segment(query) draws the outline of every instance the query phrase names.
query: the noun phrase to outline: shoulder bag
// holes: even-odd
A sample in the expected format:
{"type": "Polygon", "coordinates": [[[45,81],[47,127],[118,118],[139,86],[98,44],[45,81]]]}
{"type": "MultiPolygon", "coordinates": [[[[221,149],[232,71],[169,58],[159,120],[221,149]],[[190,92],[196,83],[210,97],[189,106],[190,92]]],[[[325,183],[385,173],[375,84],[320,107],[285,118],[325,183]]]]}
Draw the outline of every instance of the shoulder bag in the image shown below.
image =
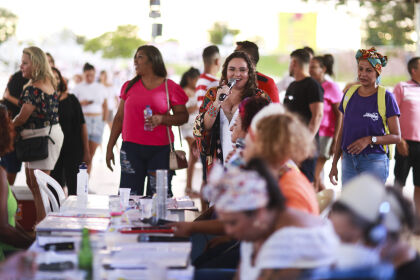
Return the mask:
{"type": "MultiPolygon", "coordinates": [[[[186,153],[182,150],[174,150],[174,146],[171,142],[169,127],[168,125],[167,128],[167,132],[169,140],[170,149],[169,162],[169,168],[170,170],[174,170],[183,169],[188,167],[188,162],[186,157],[186,153]]],[[[167,100],[168,110],[168,114],[171,108],[170,105],[168,89],[167,81],[165,78],[165,87],[167,100]]],[[[182,147],[182,142],[180,129],[178,125],[178,127],[181,144],[182,147]]]]}
{"type": "Polygon", "coordinates": [[[16,155],[18,159],[23,162],[29,162],[41,160],[48,158],[48,141],[51,141],[54,145],[55,143],[50,136],[52,126],[50,123],[50,127],[48,135],[44,136],[32,137],[33,138],[22,139],[20,132],[15,145],[16,155]]]}

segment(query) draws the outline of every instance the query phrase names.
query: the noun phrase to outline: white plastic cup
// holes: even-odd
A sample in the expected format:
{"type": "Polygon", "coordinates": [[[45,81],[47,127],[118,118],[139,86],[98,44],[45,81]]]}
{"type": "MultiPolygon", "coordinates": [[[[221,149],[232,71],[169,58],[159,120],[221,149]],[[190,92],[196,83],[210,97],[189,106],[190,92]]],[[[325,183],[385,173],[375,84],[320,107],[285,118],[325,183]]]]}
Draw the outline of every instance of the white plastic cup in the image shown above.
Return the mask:
{"type": "Polygon", "coordinates": [[[125,208],[129,206],[129,201],[130,193],[131,189],[129,188],[121,188],[119,189],[120,195],[121,204],[123,205],[124,209],[125,208]]]}

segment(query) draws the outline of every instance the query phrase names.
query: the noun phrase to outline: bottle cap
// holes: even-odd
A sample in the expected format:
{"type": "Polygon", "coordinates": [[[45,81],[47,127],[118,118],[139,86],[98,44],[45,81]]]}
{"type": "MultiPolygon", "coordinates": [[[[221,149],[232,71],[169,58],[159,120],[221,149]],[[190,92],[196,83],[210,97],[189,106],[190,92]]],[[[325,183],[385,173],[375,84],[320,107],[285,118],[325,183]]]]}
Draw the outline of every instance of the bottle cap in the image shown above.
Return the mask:
{"type": "Polygon", "coordinates": [[[83,163],[79,166],[79,169],[87,169],[87,166],[85,162],[81,162],[83,163]]]}

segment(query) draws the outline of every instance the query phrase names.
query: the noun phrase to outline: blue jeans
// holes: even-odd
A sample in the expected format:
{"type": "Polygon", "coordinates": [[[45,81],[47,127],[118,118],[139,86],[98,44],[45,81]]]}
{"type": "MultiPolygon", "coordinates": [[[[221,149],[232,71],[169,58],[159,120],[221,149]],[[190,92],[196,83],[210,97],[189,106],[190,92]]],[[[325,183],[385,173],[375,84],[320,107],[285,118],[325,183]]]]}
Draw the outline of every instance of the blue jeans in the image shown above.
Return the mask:
{"type": "Polygon", "coordinates": [[[143,145],[130,142],[123,142],[120,153],[121,175],[120,184],[120,188],[131,188],[131,195],[143,195],[145,178],[147,178],[147,187],[146,195],[151,196],[156,192],[156,170],[160,169],[164,169],[168,170],[168,193],[172,198],[171,181],[174,171],[169,170],[169,161],[170,145],[159,146],[143,145]]]}
{"type": "Polygon", "coordinates": [[[343,152],[342,161],[342,184],[345,185],[348,181],[362,173],[368,173],[373,175],[384,183],[385,183],[389,174],[389,160],[387,154],[365,154],[353,155],[343,152]]]}

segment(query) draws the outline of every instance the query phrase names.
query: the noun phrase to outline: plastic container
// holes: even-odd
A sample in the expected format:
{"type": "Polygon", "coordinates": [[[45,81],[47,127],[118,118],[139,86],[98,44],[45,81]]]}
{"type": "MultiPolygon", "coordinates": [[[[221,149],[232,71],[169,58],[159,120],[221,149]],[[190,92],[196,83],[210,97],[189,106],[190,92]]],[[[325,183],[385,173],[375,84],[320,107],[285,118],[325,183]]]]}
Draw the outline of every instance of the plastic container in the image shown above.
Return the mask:
{"type": "Polygon", "coordinates": [[[166,218],[167,210],[167,201],[168,189],[167,170],[157,170],[156,173],[156,182],[157,204],[157,218],[160,219],[164,219],[166,218]]]}
{"type": "Polygon", "coordinates": [[[82,163],[79,167],[79,172],[77,175],[77,195],[78,201],[85,201],[87,200],[88,190],[88,184],[89,176],[87,172],[87,167],[86,163],[82,163]]]}
{"type": "Polygon", "coordinates": [[[129,188],[120,188],[119,190],[121,203],[124,209],[126,209],[129,205],[130,191],[132,190],[129,188]]]}
{"type": "Polygon", "coordinates": [[[151,108],[150,105],[147,105],[144,111],[144,130],[147,131],[153,131],[152,125],[146,122],[146,120],[152,117],[153,113],[151,108]]]}

